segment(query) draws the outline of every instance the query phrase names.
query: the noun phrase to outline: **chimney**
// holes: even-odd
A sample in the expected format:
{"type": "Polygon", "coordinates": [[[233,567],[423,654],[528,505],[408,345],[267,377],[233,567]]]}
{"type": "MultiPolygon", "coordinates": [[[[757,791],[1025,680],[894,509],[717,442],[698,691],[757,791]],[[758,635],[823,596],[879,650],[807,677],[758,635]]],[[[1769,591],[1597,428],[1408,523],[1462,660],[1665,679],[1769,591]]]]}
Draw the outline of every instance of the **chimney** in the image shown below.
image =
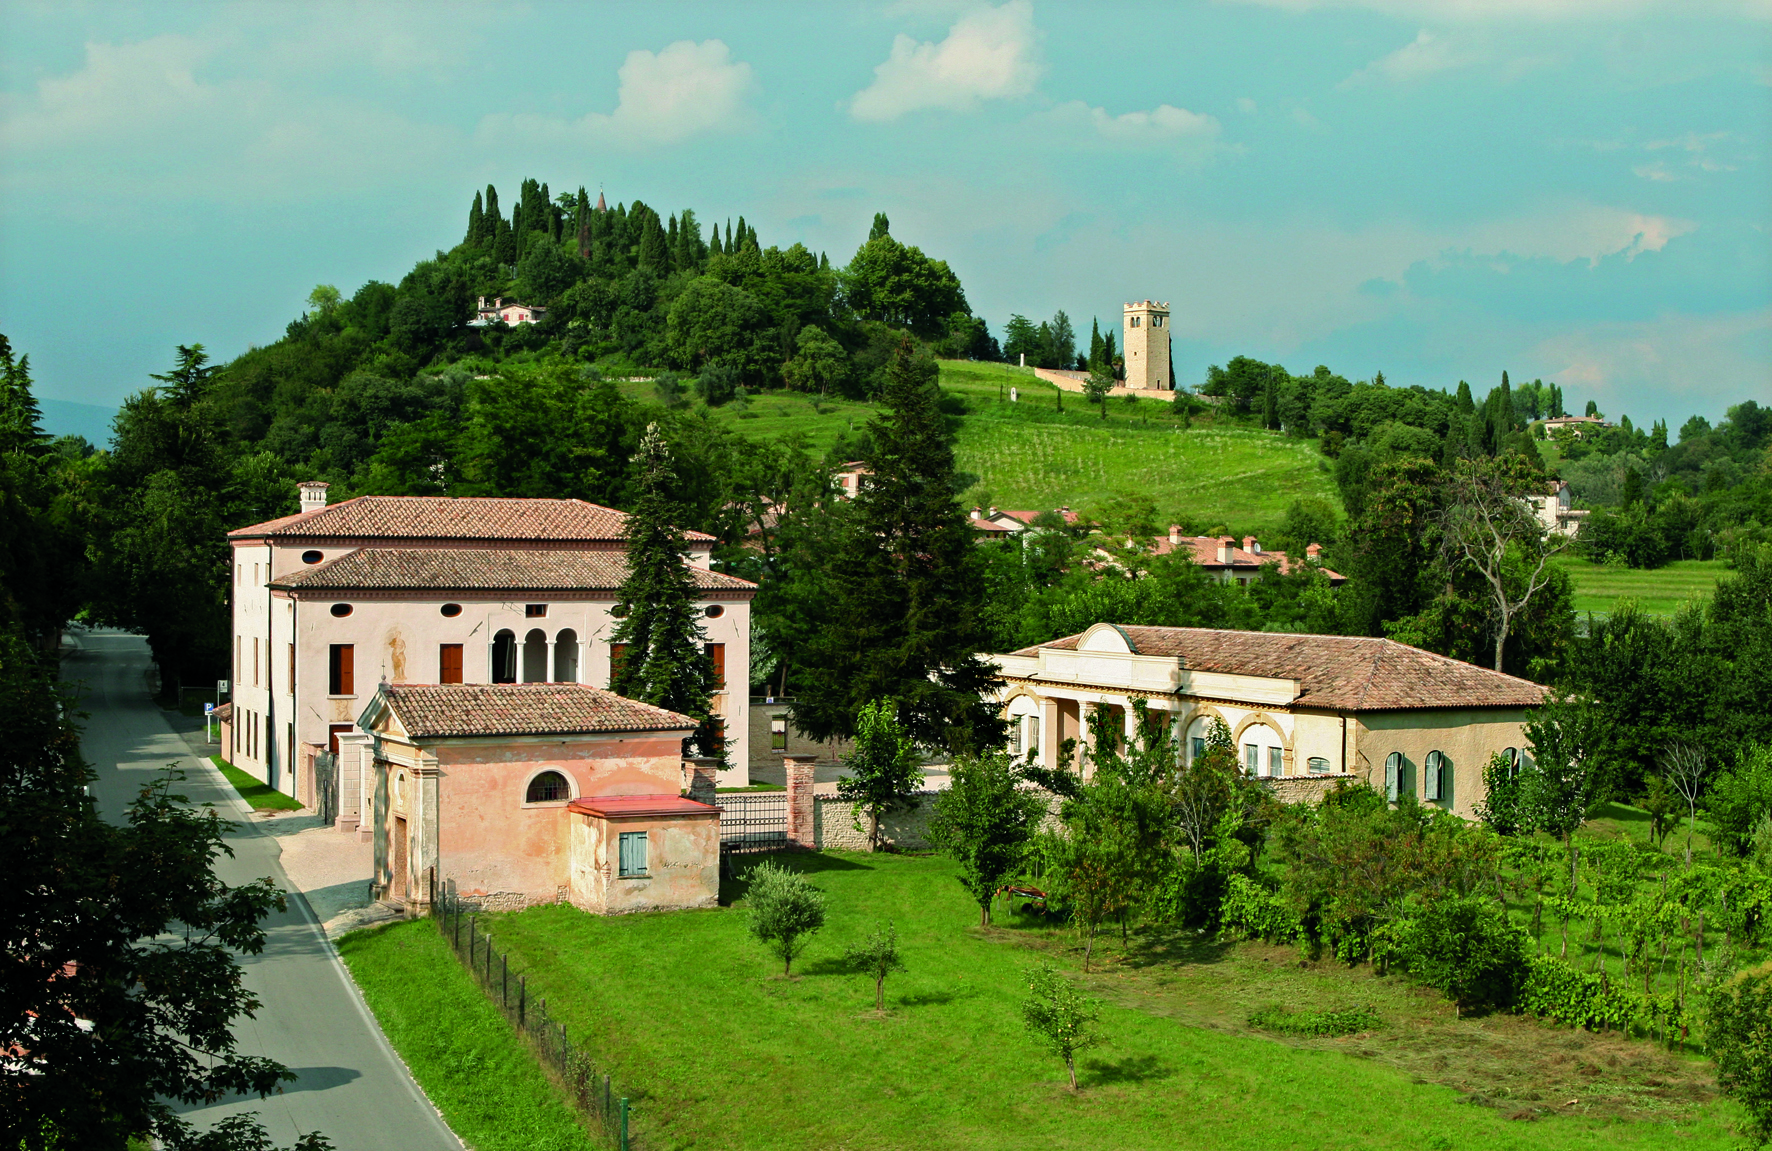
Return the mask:
{"type": "Polygon", "coordinates": [[[1170,524],[1168,534],[1168,539],[1171,545],[1179,545],[1182,537],[1182,527],[1178,524],[1170,524]]]}
{"type": "Polygon", "coordinates": [[[1315,563],[1320,561],[1321,546],[1312,542],[1306,549],[1307,562],[1315,563]]]}
{"type": "Polygon", "coordinates": [[[1260,554],[1261,549],[1257,538],[1253,536],[1247,536],[1243,538],[1243,550],[1255,554],[1260,554]]]}
{"type": "Polygon", "coordinates": [[[970,518],[976,520],[981,518],[981,509],[976,506],[970,510],[970,518]]]}
{"type": "Polygon", "coordinates": [[[484,296],[480,295],[477,301],[477,309],[482,311],[486,310],[486,300],[484,296]]]}
{"type": "Polygon", "coordinates": [[[1230,538],[1221,538],[1219,542],[1217,563],[1224,565],[1232,564],[1232,551],[1234,540],[1230,538]]]}
{"type": "Polygon", "coordinates": [[[300,509],[303,514],[324,509],[327,505],[328,483],[320,481],[303,481],[298,485],[300,497],[300,509]]]}

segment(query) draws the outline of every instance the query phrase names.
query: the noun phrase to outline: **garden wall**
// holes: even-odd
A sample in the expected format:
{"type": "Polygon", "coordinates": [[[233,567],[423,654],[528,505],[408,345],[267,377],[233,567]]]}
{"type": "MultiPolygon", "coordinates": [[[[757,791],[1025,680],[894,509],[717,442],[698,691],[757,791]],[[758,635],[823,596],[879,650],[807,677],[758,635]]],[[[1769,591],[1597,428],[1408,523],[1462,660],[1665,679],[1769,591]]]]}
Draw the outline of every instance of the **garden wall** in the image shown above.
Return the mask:
{"type": "MultiPolygon", "coordinates": [[[[859,820],[860,830],[856,829],[855,803],[836,796],[820,795],[815,798],[814,813],[815,842],[818,850],[869,851],[868,821],[865,817],[859,820]]],[[[939,792],[923,791],[913,794],[916,807],[892,809],[881,816],[881,836],[889,850],[929,850],[928,829],[934,809],[933,801],[939,792]]]]}

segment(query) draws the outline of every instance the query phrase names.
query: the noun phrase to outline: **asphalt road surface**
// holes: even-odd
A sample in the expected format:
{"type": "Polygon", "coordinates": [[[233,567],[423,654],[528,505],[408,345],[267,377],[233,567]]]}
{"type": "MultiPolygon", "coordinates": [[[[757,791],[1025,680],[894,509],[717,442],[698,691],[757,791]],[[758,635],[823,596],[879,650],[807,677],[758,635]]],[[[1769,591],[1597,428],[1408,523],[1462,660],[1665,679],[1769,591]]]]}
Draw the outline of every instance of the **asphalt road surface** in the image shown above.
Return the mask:
{"type": "Polygon", "coordinates": [[[142,637],[110,632],[79,632],[80,649],[63,662],[64,679],[83,683],[84,752],[99,776],[92,789],[103,817],[120,821],[131,798],[171,762],[188,773],[178,790],[195,803],[211,802],[240,825],[227,839],[236,855],[218,861],[215,869],[224,882],[238,885],[267,875],[290,893],[288,910],[268,918],[266,948],[258,955],[241,957],[245,982],[262,1004],[256,1018],[237,1021],[235,1033],[240,1053],[275,1058],[300,1076],[278,1096],[230,1101],[192,1113],[196,1123],[254,1110],[279,1145],[286,1146],[303,1132],[321,1130],[339,1151],[461,1151],[461,1145],[394,1055],[300,895],[294,892],[281,867],[277,839],[242,820],[237,795],[216,770],[200,762],[148,695],[149,653],[142,637]]]}

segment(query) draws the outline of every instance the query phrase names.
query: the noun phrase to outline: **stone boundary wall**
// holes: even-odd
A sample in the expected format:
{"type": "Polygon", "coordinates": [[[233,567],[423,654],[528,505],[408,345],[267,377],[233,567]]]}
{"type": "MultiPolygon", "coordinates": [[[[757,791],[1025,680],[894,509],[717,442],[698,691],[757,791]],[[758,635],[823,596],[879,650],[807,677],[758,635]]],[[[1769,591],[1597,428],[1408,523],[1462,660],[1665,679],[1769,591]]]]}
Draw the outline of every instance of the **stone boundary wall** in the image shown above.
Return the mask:
{"type": "Polygon", "coordinates": [[[1294,803],[1305,802],[1320,804],[1328,792],[1332,791],[1338,784],[1345,782],[1351,784],[1362,781],[1360,776],[1349,773],[1341,774],[1271,777],[1261,777],[1259,781],[1282,803],[1294,803]]]}
{"type": "MultiPolygon", "coordinates": [[[[1032,368],[1036,377],[1065,391],[1081,394],[1084,389],[1083,383],[1088,374],[1043,368],[1032,368]]],[[[1116,398],[1129,395],[1141,398],[1173,402],[1178,393],[1163,389],[1133,389],[1122,386],[1115,386],[1109,390],[1109,396],[1116,398]]]]}
{"type": "MultiPolygon", "coordinates": [[[[833,795],[817,795],[814,806],[814,832],[817,850],[869,851],[868,820],[860,819],[861,829],[856,828],[855,802],[833,795]]],[[[938,791],[921,791],[912,795],[917,806],[894,808],[882,814],[881,821],[881,839],[890,849],[920,851],[929,850],[928,829],[938,791]]]]}

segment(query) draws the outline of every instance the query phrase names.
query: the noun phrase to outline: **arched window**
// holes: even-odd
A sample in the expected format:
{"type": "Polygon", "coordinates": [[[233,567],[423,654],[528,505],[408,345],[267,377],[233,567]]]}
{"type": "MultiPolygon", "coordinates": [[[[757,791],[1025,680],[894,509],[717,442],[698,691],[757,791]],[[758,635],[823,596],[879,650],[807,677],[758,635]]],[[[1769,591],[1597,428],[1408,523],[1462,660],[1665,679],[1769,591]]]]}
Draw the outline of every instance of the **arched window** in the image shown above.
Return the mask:
{"type": "Polygon", "coordinates": [[[1310,774],[1327,774],[1331,771],[1328,759],[1321,757],[1310,757],[1307,762],[1307,767],[1310,774]]]}
{"type": "Polygon", "coordinates": [[[495,634],[492,647],[492,683],[507,684],[517,682],[516,669],[516,640],[513,632],[505,628],[495,634]]]}
{"type": "Polygon", "coordinates": [[[1515,747],[1508,747],[1503,749],[1501,754],[1506,757],[1508,764],[1507,778],[1516,778],[1519,772],[1521,760],[1520,750],[1515,747]]]}
{"type": "Polygon", "coordinates": [[[526,803],[543,803],[563,801],[570,799],[570,786],[564,775],[556,771],[543,771],[534,776],[528,783],[525,799],[526,803]]]}
{"type": "Polygon", "coordinates": [[[1184,747],[1189,765],[1203,755],[1206,749],[1208,736],[1214,717],[1202,715],[1196,718],[1190,723],[1186,733],[1184,747]]]}
{"type": "Polygon", "coordinates": [[[1400,752],[1391,752],[1385,759],[1385,796],[1391,802],[1396,802],[1400,794],[1407,790],[1407,762],[1400,752]]]}
{"type": "Polygon", "coordinates": [[[1450,789],[1446,785],[1450,776],[1450,763],[1441,751],[1435,750],[1429,752],[1424,762],[1422,776],[1422,799],[1431,802],[1442,802],[1442,798],[1450,789]]]}
{"type": "Polygon", "coordinates": [[[532,629],[525,638],[522,655],[522,681],[526,683],[548,681],[548,655],[546,634],[541,629],[532,629]]]}
{"type": "Polygon", "coordinates": [[[554,670],[553,681],[563,683],[579,683],[579,643],[575,631],[571,629],[564,629],[555,636],[554,670]]]}

